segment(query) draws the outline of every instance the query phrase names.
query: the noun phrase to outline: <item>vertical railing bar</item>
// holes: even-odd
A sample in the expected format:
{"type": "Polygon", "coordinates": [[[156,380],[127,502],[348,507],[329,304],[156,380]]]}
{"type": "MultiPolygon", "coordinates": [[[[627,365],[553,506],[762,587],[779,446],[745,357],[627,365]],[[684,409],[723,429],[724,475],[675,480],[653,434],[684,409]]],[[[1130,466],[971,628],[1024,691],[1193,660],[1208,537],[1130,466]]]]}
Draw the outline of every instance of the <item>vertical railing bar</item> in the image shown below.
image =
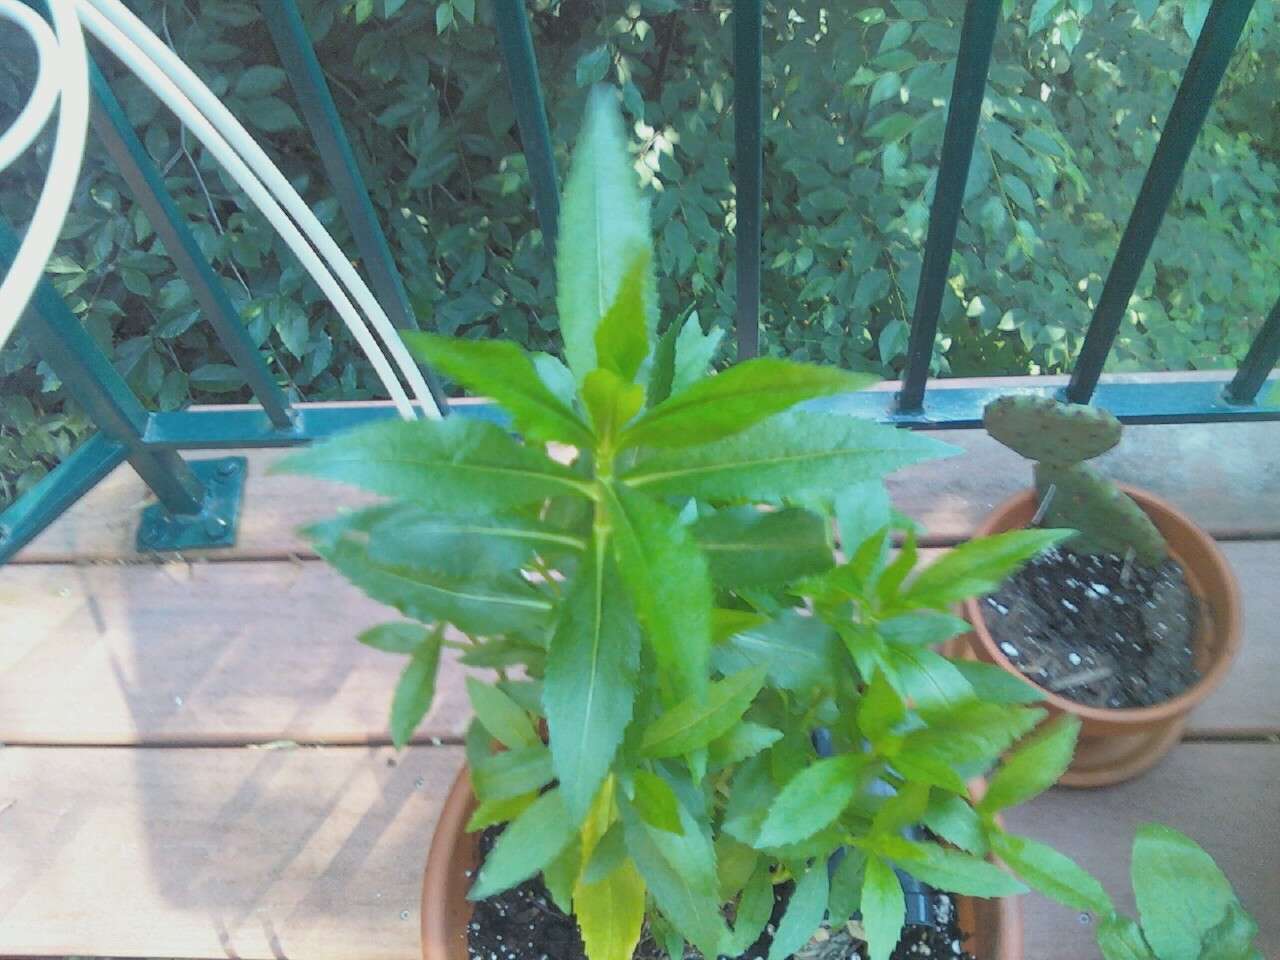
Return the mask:
{"type": "Polygon", "coordinates": [[[734,171],[736,227],[736,330],[739,361],[758,355],[761,282],[763,127],[763,17],[762,0],[734,0],[734,120],[735,162],[734,171]]]}
{"type": "MultiPolygon", "coordinates": [[[[349,225],[378,301],[396,329],[418,330],[419,326],[389,245],[374,208],[354,152],[295,0],[261,0],[259,5],[329,179],[349,225]]],[[[447,399],[437,377],[426,367],[419,367],[439,408],[447,414],[447,399]]]]}
{"type": "Polygon", "coordinates": [[[551,141],[546,111],[529,24],[523,0],[494,0],[495,25],[522,145],[529,171],[536,214],[546,248],[554,261],[558,232],[559,198],[558,176],[551,141]]]}
{"type": "Polygon", "coordinates": [[[1167,209],[1254,4],[1254,0],[1213,0],[1160,136],[1157,146],[1099,299],[1065,395],[1070,402],[1087,404],[1092,396],[1167,209]]]}
{"type": "Polygon", "coordinates": [[[896,408],[901,413],[918,413],[922,411],[942,303],[974,148],[1002,0],[968,0],[965,10],[935,190],[913,312],[902,388],[897,397],[896,408]]]}
{"type": "Polygon", "coordinates": [[[188,283],[196,300],[234,364],[240,369],[253,393],[274,425],[288,430],[292,425],[289,403],[248,334],[236,310],[164,185],[162,176],[135,133],[106,79],[95,65],[90,65],[93,100],[92,120],[96,132],[114,161],[182,277],[188,283]]]}
{"type": "Polygon", "coordinates": [[[1278,299],[1255,338],[1245,358],[1240,365],[1233,379],[1224,392],[1228,403],[1247,405],[1253,403],[1270,373],[1280,362],[1280,299],[1278,299]]]}
{"type": "MultiPolygon", "coordinates": [[[[204,488],[181,457],[172,451],[148,449],[142,437],[147,423],[147,412],[47,279],[41,279],[24,317],[24,330],[89,418],[108,436],[126,446],[131,464],[165,507],[173,514],[191,515],[200,513],[204,499],[204,488]]],[[[18,249],[18,239],[7,222],[0,222],[0,270],[8,270],[18,249]]]]}

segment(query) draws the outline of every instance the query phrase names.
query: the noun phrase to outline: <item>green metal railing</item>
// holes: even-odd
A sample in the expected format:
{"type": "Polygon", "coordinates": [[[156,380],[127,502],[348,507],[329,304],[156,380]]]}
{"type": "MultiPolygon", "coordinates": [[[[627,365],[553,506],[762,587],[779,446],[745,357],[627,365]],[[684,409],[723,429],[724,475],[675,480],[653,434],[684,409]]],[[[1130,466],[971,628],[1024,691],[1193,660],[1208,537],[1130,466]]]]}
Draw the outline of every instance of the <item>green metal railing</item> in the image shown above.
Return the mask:
{"type": "MultiPolygon", "coordinates": [[[[41,284],[23,322],[37,349],[100,430],[0,516],[0,562],[4,561],[123,461],[131,463],[159,501],[145,512],[138,531],[139,549],[161,550],[233,544],[244,461],[233,458],[186,462],[178,451],[297,445],[394,413],[381,407],[294,408],[275,382],[124,114],[102,73],[93,70],[94,128],[261,406],[149,414],[46,280],[41,284]]],[[[1280,357],[1280,301],[1271,312],[1237,372],[1217,378],[1173,383],[1100,383],[1100,375],[1163,218],[1255,0],[1213,0],[1117,252],[1064,397],[1075,402],[1096,402],[1129,423],[1280,419],[1280,406],[1259,400],[1259,392],[1280,357]]],[[[820,402],[824,409],[893,422],[905,427],[953,428],[977,426],[986,401],[1010,388],[951,386],[929,378],[944,287],[947,281],[1002,0],[967,0],[901,389],[897,394],[861,393],[820,402]]],[[[260,6],[379,300],[397,327],[418,325],[294,0],[260,0],[260,6]]],[[[759,350],[764,112],[762,0],[733,0],[738,357],[751,357],[759,350]]],[[[533,202],[546,244],[554,251],[558,219],[558,175],[524,0],[494,0],[495,27],[529,171],[533,202]]],[[[0,222],[0,268],[8,269],[18,243],[13,230],[0,222]]],[[[1053,395],[1058,389],[1025,377],[1015,390],[1053,395]]],[[[467,405],[465,416],[497,417],[492,407],[467,405]]],[[[434,378],[428,380],[435,397],[444,399],[434,378]]]]}

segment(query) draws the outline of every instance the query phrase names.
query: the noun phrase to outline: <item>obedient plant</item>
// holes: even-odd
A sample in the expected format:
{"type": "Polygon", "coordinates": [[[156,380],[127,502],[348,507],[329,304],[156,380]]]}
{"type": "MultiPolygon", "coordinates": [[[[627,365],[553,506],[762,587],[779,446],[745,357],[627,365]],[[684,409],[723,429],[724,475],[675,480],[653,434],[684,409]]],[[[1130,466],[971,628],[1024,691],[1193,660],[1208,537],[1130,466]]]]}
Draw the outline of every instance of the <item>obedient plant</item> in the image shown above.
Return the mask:
{"type": "Polygon", "coordinates": [[[1035,461],[1034,476],[1044,524],[1078,530],[1070,544],[1076,551],[1091,553],[1133,554],[1144,564],[1158,564],[1168,555],[1165,541],[1153,523],[1131,498],[1085,462],[1113,448],[1121,439],[1122,425],[1111,413],[1088,405],[1066,404],[1049,397],[1030,395],[1008,395],[993,401],[984,409],[984,425],[992,437],[1022,455],[1035,461]]]}
{"type": "Polygon", "coordinates": [[[1029,687],[993,667],[947,660],[931,648],[967,628],[947,611],[959,600],[990,588],[1065,531],[1024,530],[965,545],[918,573],[913,533],[891,560],[889,539],[903,523],[890,509],[881,477],[900,466],[950,452],[933,439],[876,424],[794,408],[803,401],[865,385],[860,375],[764,357],[706,376],[715,341],[691,321],[658,335],[646,210],[637,190],[612,92],[593,90],[565,191],[559,241],[558,304],[568,364],[503,343],[407,336],[421,358],[504,409],[515,434],[487,420],[456,415],[440,422],[384,422],[294,455],[290,468],[362,486],[389,501],[312,527],[316,550],[358,586],[410,618],[366,631],[365,644],[409,656],[390,711],[393,740],[404,745],[429,707],[442,648],[458,647],[463,664],[495,672],[496,680],[467,680],[475,715],[466,749],[478,804],[469,829],[505,824],[470,893],[480,899],[540,875],[558,904],[574,914],[591,960],[628,960],[645,930],[678,959],[688,942],[705,956],[736,955],[755,942],[769,920],[776,883],[795,884],[769,956],[781,960],[803,946],[825,919],[839,923],[859,911],[873,960],[887,958],[905,920],[898,869],[951,892],[998,897],[1024,888],[983,858],[995,852],[1028,883],[1076,907],[1110,914],[1110,903],[1096,882],[1061,854],[1000,828],[995,814],[1048,788],[1070,761],[1077,726],[1064,718],[1028,736],[1044,717],[1029,687]],[[981,799],[968,795],[967,778],[986,772],[1011,746],[981,799]],[[902,834],[921,822],[942,842],[902,834]],[[831,746],[818,757],[814,733],[831,746]]]}

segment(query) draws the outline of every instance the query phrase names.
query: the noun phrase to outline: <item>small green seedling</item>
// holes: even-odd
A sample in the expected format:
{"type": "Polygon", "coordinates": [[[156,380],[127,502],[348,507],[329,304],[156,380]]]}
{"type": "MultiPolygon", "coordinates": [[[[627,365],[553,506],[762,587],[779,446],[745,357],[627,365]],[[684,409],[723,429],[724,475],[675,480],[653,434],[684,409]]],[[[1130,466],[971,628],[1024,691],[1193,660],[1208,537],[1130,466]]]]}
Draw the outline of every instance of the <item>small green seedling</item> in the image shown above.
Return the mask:
{"type": "Polygon", "coordinates": [[[1156,527],[1134,501],[1086,462],[1113,448],[1121,439],[1122,425],[1111,413],[1087,405],[1067,404],[1048,397],[1032,395],[1008,395],[990,402],[984,410],[984,426],[992,437],[1023,456],[1035,461],[1034,478],[1041,507],[1037,514],[1039,521],[1049,527],[1070,527],[1080,532],[1069,544],[1078,552],[1127,556],[1131,551],[1138,562],[1156,566],[1167,557],[1167,545],[1156,527]]]}
{"type": "Polygon", "coordinates": [[[1105,960],[1262,960],[1262,953],[1253,945],[1259,928],[1240,903],[1228,881],[1209,854],[1188,837],[1159,823],[1140,826],[1134,841],[1131,874],[1140,922],[1114,912],[1098,926],[1097,941],[1105,960]]]}

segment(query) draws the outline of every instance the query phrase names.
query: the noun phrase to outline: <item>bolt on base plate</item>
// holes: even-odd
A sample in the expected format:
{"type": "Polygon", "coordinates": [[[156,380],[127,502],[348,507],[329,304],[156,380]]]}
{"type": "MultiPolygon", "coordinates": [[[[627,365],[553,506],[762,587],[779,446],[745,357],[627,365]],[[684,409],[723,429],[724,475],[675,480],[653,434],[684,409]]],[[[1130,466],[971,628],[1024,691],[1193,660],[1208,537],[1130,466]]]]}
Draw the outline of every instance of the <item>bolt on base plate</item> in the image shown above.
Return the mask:
{"type": "Polygon", "coordinates": [[[161,504],[152,504],[144,509],[136,538],[136,549],[140,552],[168,552],[198,549],[227,548],[235,544],[248,460],[243,457],[227,457],[218,459],[189,462],[189,466],[206,490],[204,505],[200,513],[191,515],[173,515],[161,504]]]}

